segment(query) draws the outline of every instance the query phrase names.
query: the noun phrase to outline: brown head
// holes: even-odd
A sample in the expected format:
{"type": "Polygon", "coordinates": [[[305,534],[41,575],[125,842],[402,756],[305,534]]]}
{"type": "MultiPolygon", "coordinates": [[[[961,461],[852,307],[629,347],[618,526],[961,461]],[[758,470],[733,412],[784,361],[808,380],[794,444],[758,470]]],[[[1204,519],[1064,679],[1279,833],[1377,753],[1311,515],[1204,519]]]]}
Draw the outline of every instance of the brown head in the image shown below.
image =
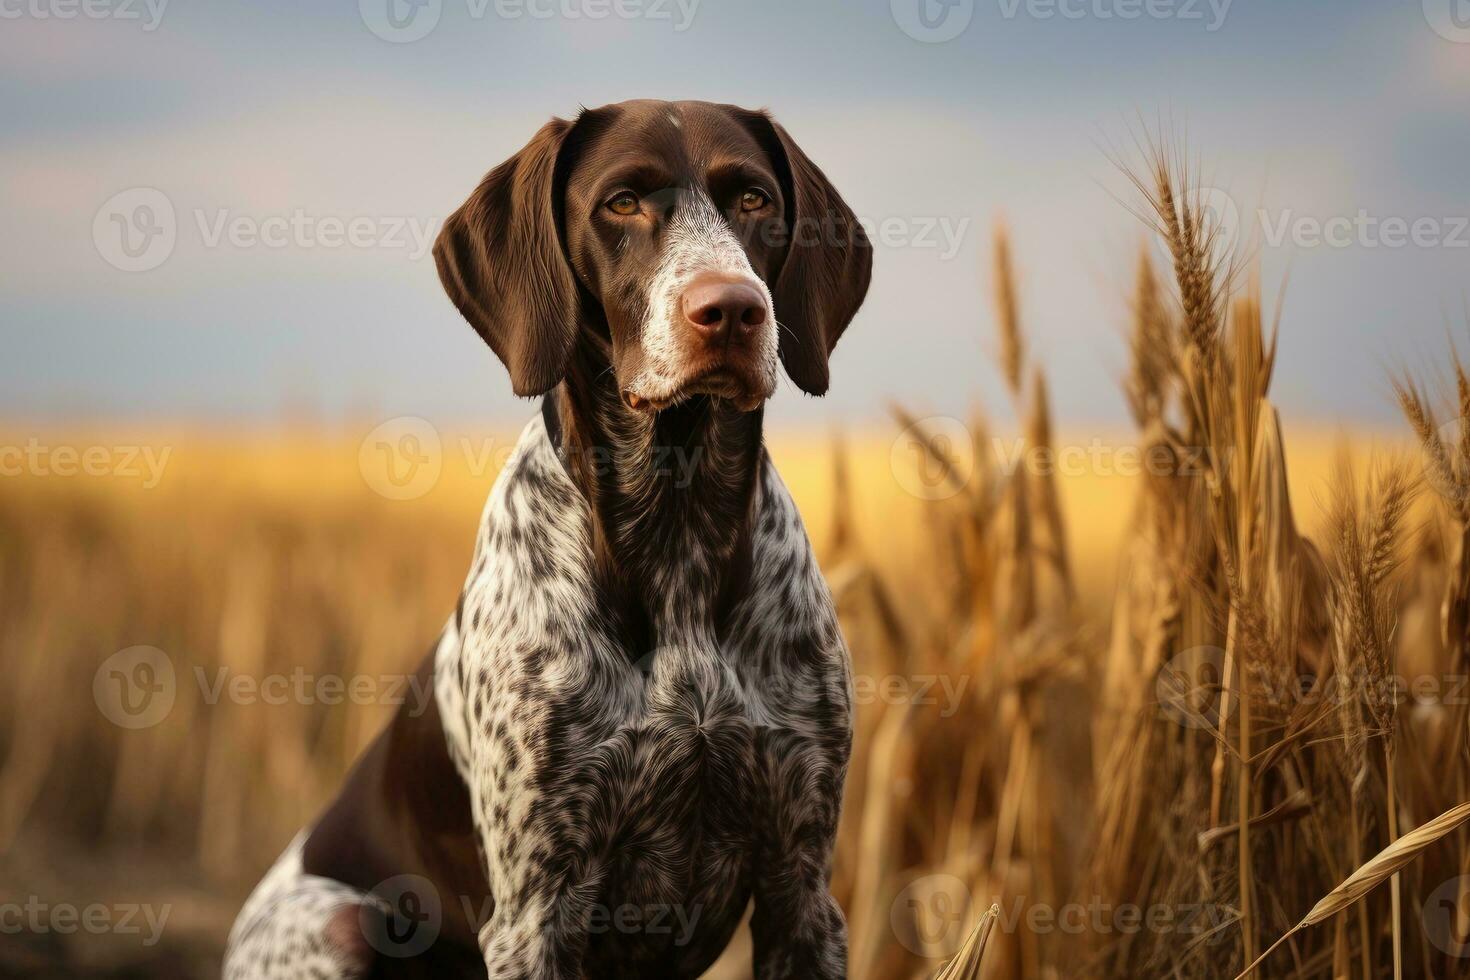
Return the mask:
{"type": "Polygon", "coordinates": [[[449,218],[435,246],[436,264],[449,297],[506,365],[517,395],[538,395],[560,383],[584,326],[606,343],[614,379],[625,405],[654,413],[696,394],[713,394],[747,410],[758,406],[775,391],[778,355],[796,386],[816,396],[828,388],[828,356],[865,296],[871,272],[871,247],[854,215],[819,169],[766,113],[700,102],[635,101],[585,111],[573,122],[553,119],[521,151],[488,174],[464,205],[449,218]]]}

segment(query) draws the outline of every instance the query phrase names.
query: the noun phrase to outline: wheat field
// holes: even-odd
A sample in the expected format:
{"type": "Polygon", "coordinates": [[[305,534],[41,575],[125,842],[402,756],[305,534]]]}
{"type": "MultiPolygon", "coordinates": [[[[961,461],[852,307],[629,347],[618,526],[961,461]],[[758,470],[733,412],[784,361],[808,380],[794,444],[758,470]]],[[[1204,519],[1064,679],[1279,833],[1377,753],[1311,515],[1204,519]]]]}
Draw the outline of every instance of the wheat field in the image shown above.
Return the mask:
{"type": "MultiPolygon", "coordinates": [[[[892,425],[863,431],[773,434],[770,449],[804,516],[837,599],[855,661],[858,725],[833,886],[849,915],[851,977],[864,980],[930,976],[959,951],[986,908],[999,906],[978,966],[948,976],[1236,978],[1264,954],[1255,976],[1309,978],[1470,976],[1469,690],[1464,689],[1470,617],[1470,428],[1445,421],[1470,418],[1470,379],[1454,361],[1441,379],[1394,378],[1406,414],[1402,432],[1348,437],[1279,417],[1270,400],[1276,333],[1249,277],[1216,250],[1180,167],[1161,154],[1139,188],[1168,257],[1143,249],[1132,295],[1131,372],[1122,382],[1136,425],[1131,431],[1077,432],[1049,414],[1044,367],[1029,356],[1023,290],[1001,232],[993,278],[999,368],[1015,407],[1011,418],[925,419],[920,406],[894,406],[892,425]]],[[[314,816],[406,691],[402,684],[454,608],[483,500],[515,432],[435,431],[437,479],[407,500],[380,482],[374,420],[338,431],[0,431],[0,446],[35,446],[38,462],[0,480],[0,790],[0,908],[36,907],[49,928],[10,930],[0,940],[0,975],[211,976],[237,902],[298,828],[314,816]],[[104,450],[109,472],[67,474],[58,447],[104,450]],[[166,693],[143,707],[112,697],[117,672],[166,693]],[[107,928],[62,928],[55,909],[104,906],[107,928]],[[120,924],[127,909],[167,921],[131,932],[120,924]]],[[[749,976],[737,944],[714,975],[749,976]]]]}

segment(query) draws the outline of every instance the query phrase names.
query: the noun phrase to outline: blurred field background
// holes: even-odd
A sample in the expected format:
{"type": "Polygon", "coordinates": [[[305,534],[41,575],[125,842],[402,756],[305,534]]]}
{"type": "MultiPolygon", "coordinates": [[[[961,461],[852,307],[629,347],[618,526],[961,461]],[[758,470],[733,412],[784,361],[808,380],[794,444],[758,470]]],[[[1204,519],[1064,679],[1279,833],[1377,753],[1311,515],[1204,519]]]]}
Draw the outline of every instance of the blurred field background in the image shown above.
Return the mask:
{"type": "MultiPolygon", "coordinates": [[[[1464,674],[1467,595],[1464,495],[1417,493],[1423,435],[1441,432],[1414,388],[1404,389],[1415,431],[1341,433],[1276,417],[1269,400],[1273,335],[1256,296],[1221,266],[1175,175],[1162,167],[1149,192],[1173,264],[1141,259],[1128,335],[1134,358],[1123,384],[1139,424],[1135,431],[1075,432],[1049,414],[1044,368],[1027,354],[1022,280],[998,242],[995,351],[1015,403],[1011,418],[924,419],[923,405],[894,406],[892,428],[846,433],[772,431],[771,450],[804,515],[839,602],[859,681],[859,723],[834,887],[849,912],[852,977],[871,980],[925,976],[955,952],[984,907],[1003,905],[981,975],[993,977],[1233,977],[1380,849],[1406,839],[1416,861],[1360,903],[1336,908],[1275,953],[1260,976],[1382,977],[1466,975],[1465,949],[1433,934],[1437,903],[1450,895],[1447,928],[1463,939],[1467,864],[1463,829],[1420,843],[1411,833],[1466,798],[1465,709],[1431,699],[1394,712],[1362,692],[1389,671],[1450,678],[1464,674]],[[1032,465],[1006,471],[1003,449],[1019,436],[1029,448],[1106,446],[1103,461],[1059,476],[1032,465]],[[1115,474],[1133,450],[1211,450],[1204,470],[1149,476],[1115,474]],[[1025,920],[1024,909],[1105,906],[1100,925],[1070,931],[1025,920]],[[1124,903],[1176,910],[1168,927],[1131,929],[1114,920],[1124,903]],[[1336,676],[1354,695],[1329,702],[1299,697],[1336,676]]],[[[376,679],[412,671],[454,608],[483,501],[515,433],[438,432],[440,476],[416,499],[388,500],[372,467],[376,418],[352,430],[4,431],[0,445],[148,447],[169,453],[162,479],[27,473],[0,479],[0,817],[0,902],[142,903],[171,910],[161,940],[49,930],[0,937],[0,976],[211,976],[238,901],[285,844],[333,795],[345,769],[394,708],[380,703],[206,703],[194,672],[376,679]],[[107,658],[141,644],[165,653],[177,695],[158,723],[130,731],[111,720],[93,683],[107,658]]],[[[1440,488],[1466,486],[1470,440],[1446,429],[1440,488]]],[[[718,976],[742,976],[737,947],[718,976]]]]}

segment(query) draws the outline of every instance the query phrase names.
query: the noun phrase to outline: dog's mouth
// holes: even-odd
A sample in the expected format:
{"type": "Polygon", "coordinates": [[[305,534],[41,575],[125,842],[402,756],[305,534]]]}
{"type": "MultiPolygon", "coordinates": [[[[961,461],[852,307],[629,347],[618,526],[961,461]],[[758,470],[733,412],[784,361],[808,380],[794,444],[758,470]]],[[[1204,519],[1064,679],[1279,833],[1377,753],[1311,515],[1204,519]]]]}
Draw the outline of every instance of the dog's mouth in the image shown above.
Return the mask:
{"type": "Polygon", "coordinates": [[[653,414],[674,406],[696,396],[705,395],[733,404],[739,411],[747,412],[756,409],[772,394],[771,387],[766,381],[732,364],[721,362],[693,374],[686,380],[666,392],[651,394],[625,389],[622,395],[625,404],[632,410],[653,414]]]}

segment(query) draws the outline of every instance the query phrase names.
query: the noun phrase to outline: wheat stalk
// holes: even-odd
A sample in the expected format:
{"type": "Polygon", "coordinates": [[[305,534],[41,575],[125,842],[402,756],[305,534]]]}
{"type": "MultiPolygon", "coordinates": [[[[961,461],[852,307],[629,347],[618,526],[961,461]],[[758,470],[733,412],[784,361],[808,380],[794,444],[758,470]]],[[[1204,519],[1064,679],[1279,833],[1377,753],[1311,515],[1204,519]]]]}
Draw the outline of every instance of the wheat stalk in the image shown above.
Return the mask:
{"type": "Polygon", "coordinates": [[[983,914],[965,943],[948,964],[935,974],[934,980],[978,980],[984,952],[995,923],[998,918],[1000,910],[998,903],[993,905],[983,914]]]}
{"type": "Polygon", "coordinates": [[[1470,801],[1459,805],[1416,828],[1383,849],[1325,896],[1293,927],[1250,964],[1235,980],[1243,980],[1276,949],[1302,929],[1322,922],[1351,907],[1384,881],[1388,880],[1427,848],[1440,840],[1470,819],[1470,801]]]}
{"type": "Polygon", "coordinates": [[[1013,397],[1019,399],[1022,389],[1025,354],[1025,342],[1021,327],[1008,235],[1003,225],[997,225],[994,233],[995,297],[1000,343],[999,359],[1002,370],[1013,397]]]}

